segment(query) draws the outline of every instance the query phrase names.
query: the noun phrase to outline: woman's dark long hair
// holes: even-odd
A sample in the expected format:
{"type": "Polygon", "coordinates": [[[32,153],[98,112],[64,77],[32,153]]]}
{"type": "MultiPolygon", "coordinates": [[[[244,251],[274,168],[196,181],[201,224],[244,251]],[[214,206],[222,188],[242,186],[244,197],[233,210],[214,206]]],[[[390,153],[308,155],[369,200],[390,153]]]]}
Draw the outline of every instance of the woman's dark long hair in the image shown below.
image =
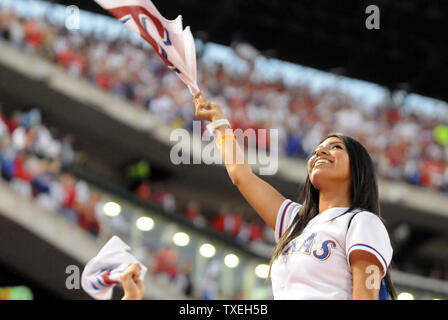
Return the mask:
{"type": "MultiPolygon", "coordinates": [[[[331,137],[336,137],[342,140],[345,145],[349,157],[350,165],[351,180],[350,197],[350,208],[343,214],[356,210],[368,211],[376,215],[383,221],[380,212],[378,189],[374,166],[371,157],[361,143],[350,137],[342,134],[332,133],[322,140],[319,144],[331,137]]],[[[302,192],[299,197],[298,202],[302,204],[298,213],[289,227],[283,234],[276,246],[270,265],[281,255],[287,244],[301,234],[308,222],[319,213],[319,190],[315,189],[307,175],[307,177],[302,192]]],[[[390,299],[396,299],[396,294],[388,269],[386,275],[386,282],[390,299]]]]}

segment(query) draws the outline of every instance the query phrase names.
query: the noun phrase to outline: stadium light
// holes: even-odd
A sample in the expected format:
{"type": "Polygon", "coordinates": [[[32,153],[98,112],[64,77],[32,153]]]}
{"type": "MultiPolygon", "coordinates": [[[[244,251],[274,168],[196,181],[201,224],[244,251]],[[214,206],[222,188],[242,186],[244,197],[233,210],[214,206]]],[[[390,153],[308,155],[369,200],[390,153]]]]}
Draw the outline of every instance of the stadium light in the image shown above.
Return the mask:
{"type": "Polygon", "coordinates": [[[238,266],[239,262],[239,257],[234,254],[229,254],[225,256],[224,261],[225,265],[230,268],[234,268],[238,266]]]}
{"type": "Polygon", "coordinates": [[[141,218],[137,219],[136,224],[137,228],[142,231],[149,231],[153,229],[154,225],[154,220],[148,217],[139,217],[141,218]]]}
{"type": "Polygon", "coordinates": [[[255,273],[257,277],[264,279],[266,279],[268,277],[269,271],[269,266],[265,264],[259,264],[255,269],[255,273]]]}
{"type": "Polygon", "coordinates": [[[173,239],[174,244],[181,247],[188,245],[190,239],[189,235],[183,232],[176,232],[178,233],[174,234],[173,239]]]}
{"type": "Polygon", "coordinates": [[[214,246],[208,243],[202,244],[199,250],[201,255],[202,256],[206,258],[210,258],[214,256],[216,252],[216,250],[214,246]]]}
{"type": "Polygon", "coordinates": [[[105,215],[113,217],[119,215],[121,212],[121,207],[118,203],[112,202],[106,202],[103,207],[103,211],[105,215]]]}
{"type": "Polygon", "coordinates": [[[408,292],[401,292],[397,297],[398,300],[414,300],[414,295],[408,292]]]}

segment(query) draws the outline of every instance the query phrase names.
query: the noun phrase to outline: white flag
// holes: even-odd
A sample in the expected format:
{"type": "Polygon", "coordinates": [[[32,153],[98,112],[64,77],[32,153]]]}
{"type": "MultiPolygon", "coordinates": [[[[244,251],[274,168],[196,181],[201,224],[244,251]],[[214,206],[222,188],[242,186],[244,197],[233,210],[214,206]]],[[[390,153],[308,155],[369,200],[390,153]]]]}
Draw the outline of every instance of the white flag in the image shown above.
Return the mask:
{"type": "Polygon", "coordinates": [[[143,281],[147,272],[147,268],[140,262],[129,252],[131,248],[117,236],[113,236],[102,248],[95,257],[92,258],[86,265],[81,277],[81,283],[84,291],[97,300],[110,300],[113,294],[113,290],[116,285],[121,282],[120,277],[130,263],[138,263],[142,269],[140,275],[139,279],[143,281]]]}
{"type": "Polygon", "coordinates": [[[139,35],[150,44],[168,67],[176,72],[179,77],[188,87],[192,96],[200,92],[197,84],[196,63],[196,54],[194,40],[189,27],[183,29],[182,22],[182,18],[180,15],[174,20],[168,20],[164,18],[150,0],[94,0],[101,6],[108,11],[131,30],[139,35]]]}

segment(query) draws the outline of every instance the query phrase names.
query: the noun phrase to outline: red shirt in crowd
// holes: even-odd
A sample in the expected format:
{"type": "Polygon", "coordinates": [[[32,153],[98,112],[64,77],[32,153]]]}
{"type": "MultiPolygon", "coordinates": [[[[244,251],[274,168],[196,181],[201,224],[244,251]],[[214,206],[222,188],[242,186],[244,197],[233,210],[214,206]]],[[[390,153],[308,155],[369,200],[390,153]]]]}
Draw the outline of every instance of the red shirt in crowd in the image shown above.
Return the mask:
{"type": "Polygon", "coordinates": [[[147,201],[151,199],[151,195],[152,193],[150,188],[148,184],[146,183],[141,183],[136,190],[137,195],[142,199],[147,201]]]}
{"type": "Polygon", "coordinates": [[[95,211],[96,206],[101,198],[99,194],[93,194],[87,203],[79,207],[78,211],[79,211],[78,225],[85,230],[95,233],[98,233],[100,229],[100,224],[96,218],[95,211]]]}
{"type": "Polygon", "coordinates": [[[28,170],[25,167],[23,154],[19,154],[16,158],[13,165],[13,177],[19,179],[26,181],[31,181],[32,177],[28,170]]]}
{"type": "Polygon", "coordinates": [[[225,220],[225,230],[231,234],[231,235],[236,236],[238,235],[244,222],[243,218],[242,218],[241,214],[237,213],[233,213],[231,216],[227,216],[225,220]]]}
{"type": "Polygon", "coordinates": [[[188,219],[192,221],[199,217],[200,215],[200,213],[198,209],[194,208],[190,207],[192,208],[187,208],[184,212],[184,214],[188,219]]]}
{"type": "Polygon", "coordinates": [[[96,75],[96,83],[100,88],[108,90],[111,86],[111,79],[110,75],[106,72],[101,72],[96,75]]]}
{"type": "Polygon", "coordinates": [[[387,147],[385,151],[386,155],[390,161],[391,166],[394,167],[400,166],[403,162],[405,157],[406,151],[406,150],[403,146],[391,145],[387,146],[387,147]]]}
{"type": "Polygon", "coordinates": [[[19,125],[18,121],[14,117],[9,120],[7,119],[3,120],[8,128],[10,134],[12,134],[14,131],[19,125]]]}
{"type": "Polygon", "coordinates": [[[230,234],[234,236],[238,235],[243,225],[244,221],[241,215],[242,214],[236,213],[230,214],[220,213],[212,222],[211,227],[212,225],[212,228],[220,232],[225,232],[230,234]]]}
{"type": "Polygon", "coordinates": [[[77,66],[77,67],[80,71],[80,75],[85,75],[87,71],[87,65],[85,57],[82,54],[74,52],[71,48],[67,48],[67,49],[59,53],[56,58],[58,63],[62,65],[63,67],[67,69],[73,66],[77,66]]]}
{"type": "Polygon", "coordinates": [[[41,30],[39,30],[37,23],[34,21],[29,21],[25,23],[23,31],[24,31],[25,37],[25,42],[29,45],[33,46],[35,48],[39,48],[42,46],[43,42],[43,34],[41,30]]]}
{"type": "Polygon", "coordinates": [[[426,159],[422,164],[421,169],[421,182],[424,186],[432,188],[436,188],[440,187],[441,179],[444,173],[444,164],[443,162],[430,159],[426,159]]]}
{"type": "Polygon", "coordinates": [[[168,275],[172,278],[176,277],[178,273],[177,263],[178,257],[177,251],[173,248],[165,248],[160,251],[155,258],[154,273],[164,273],[168,275]]]}
{"type": "Polygon", "coordinates": [[[217,231],[222,232],[224,231],[224,214],[220,214],[212,221],[211,226],[211,227],[217,231]]]}
{"type": "Polygon", "coordinates": [[[64,195],[63,207],[68,208],[75,208],[76,196],[76,188],[74,179],[71,175],[67,174],[65,174],[62,179],[62,187],[64,195]]]}
{"type": "Polygon", "coordinates": [[[249,240],[254,241],[260,241],[264,239],[264,230],[262,225],[259,224],[261,223],[251,223],[249,227],[249,240]]]}

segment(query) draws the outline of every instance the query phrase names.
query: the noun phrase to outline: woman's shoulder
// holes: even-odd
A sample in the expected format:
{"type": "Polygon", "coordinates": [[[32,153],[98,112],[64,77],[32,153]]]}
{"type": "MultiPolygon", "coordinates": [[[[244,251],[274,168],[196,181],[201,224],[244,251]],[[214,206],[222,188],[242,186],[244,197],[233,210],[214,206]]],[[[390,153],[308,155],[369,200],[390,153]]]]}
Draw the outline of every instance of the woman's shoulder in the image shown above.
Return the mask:
{"type": "Polygon", "coordinates": [[[284,213],[291,214],[296,214],[298,211],[302,206],[301,204],[294,201],[290,199],[285,199],[281,205],[278,212],[280,214],[286,214],[284,213]]]}
{"type": "Polygon", "coordinates": [[[383,218],[379,216],[379,215],[367,210],[361,209],[356,209],[352,211],[351,211],[349,215],[349,225],[355,223],[360,223],[365,224],[363,223],[378,225],[385,225],[385,222],[383,218]]]}
{"type": "Polygon", "coordinates": [[[377,219],[382,220],[382,219],[379,215],[367,210],[361,209],[355,209],[350,212],[353,216],[353,217],[357,216],[358,218],[365,219],[377,219]]]}

